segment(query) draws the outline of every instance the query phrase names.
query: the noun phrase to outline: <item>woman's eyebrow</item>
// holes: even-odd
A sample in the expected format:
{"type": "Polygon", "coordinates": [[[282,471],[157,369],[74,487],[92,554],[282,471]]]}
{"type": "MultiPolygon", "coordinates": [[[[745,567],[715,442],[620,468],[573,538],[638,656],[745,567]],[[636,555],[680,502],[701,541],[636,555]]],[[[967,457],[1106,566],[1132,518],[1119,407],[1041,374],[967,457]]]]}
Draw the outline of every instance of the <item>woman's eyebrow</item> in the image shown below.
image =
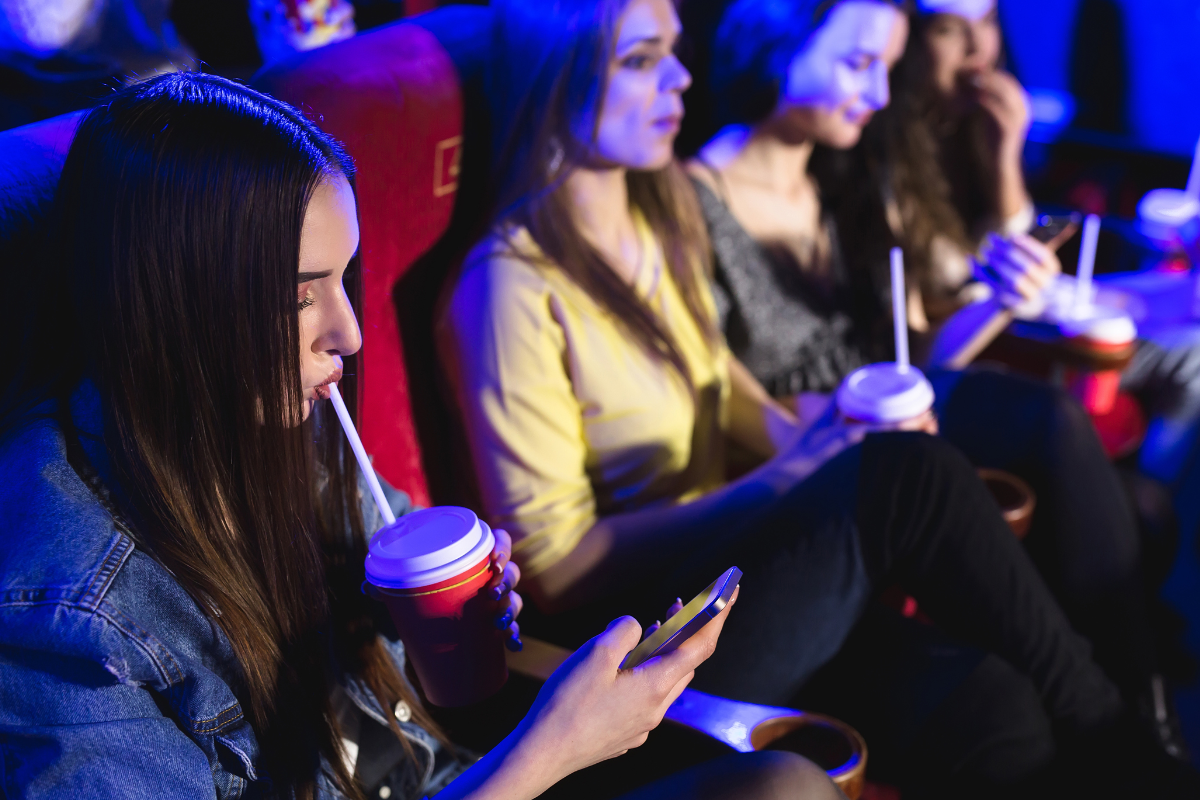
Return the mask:
{"type": "MultiPolygon", "coordinates": [[[[624,39],[619,40],[615,49],[618,54],[623,54],[637,46],[645,44],[650,45],[661,45],[665,43],[665,37],[659,33],[648,33],[648,35],[634,35],[624,39]]],[[[668,33],[673,35],[677,39],[680,33],[680,30],[673,30],[668,33]]]]}
{"type": "Polygon", "coordinates": [[[651,35],[653,36],[635,37],[619,42],[617,48],[617,53],[624,53],[642,44],[656,45],[662,43],[663,39],[660,35],[651,35]]]}
{"type": "Polygon", "coordinates": [[[325,270],[318,272],[299,272],[297,282],[300,283],[304,283],[321,279],[330,276],[334,270],[325,270]]]}

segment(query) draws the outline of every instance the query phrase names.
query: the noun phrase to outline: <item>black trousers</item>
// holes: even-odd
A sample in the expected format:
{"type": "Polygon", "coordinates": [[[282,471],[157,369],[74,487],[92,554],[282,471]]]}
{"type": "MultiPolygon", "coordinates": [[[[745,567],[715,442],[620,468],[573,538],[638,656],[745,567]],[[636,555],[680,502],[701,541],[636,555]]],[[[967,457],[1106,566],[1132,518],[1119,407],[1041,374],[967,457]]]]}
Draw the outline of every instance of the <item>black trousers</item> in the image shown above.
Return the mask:
{"type": "MultiPolygon", "coordinates": [[[[1008,669],[1013,681],[993,681],[991,686],[1024,687],[1026,703],[1000,703],[1001,708],[1034,706],[1042,730],[1084,731],[1105,725],[1121,713],[1122,704],[1116,687],[1093,660],[1089,643],[1074,631],[1028,555],[1008,529],[970,462],[947,441],[917,433],[872,434],[861,446],[847,450],[778,501],[765,505],[741,524],[701,542],[677,560],[658,586],[633,587],[569,614],[552,618],[522,617],[526,630],[574,646],[619,614],[632,613],[645,623],[659,617],[675,596],[691,597],[731,564],[743,569],[742,594],[713,657],[696,672],[695,688],[747,701],[775,704],[796,703],[804,686],[825,668],[832,668],[880,588],[899,581],[946,631],[953,647],[962,641],[977,649],[955,662],[928,702],[871,709],[875,715],[922,713],[930,720],[948,697],[986,662],[1008,669]]],[[[1014,738],[1005,732],[1011,721],[1003,715],[978,720],[978,746],[1014,738]]],[[[900,694],[911,692],[912,682],[892,681],[900,694]]],[[[1027,721],[1022,718],[1017,740],[1026,735],[1027,721]]],[[[978,757],[977,747],[964,755],[978,757]]]]}
{"type": "MultiPolygon", "coordinates": [[[[1075,628],[1094,643],[1096,660],[1123,689],[1142,690],[1156,668],[1155,647],[1147,617],[1136,521],[1119,477],[1109,461],[1085,412],[1066,392],[1036,381],[996,371],[962,372],[939,400],[942,436],[962,452],[975,466],[1004,469],[1025,479],[1038,497],[1026,548],[1075,628]]],[[[934,374],[935,385],[946,385],[934,374]]]]}

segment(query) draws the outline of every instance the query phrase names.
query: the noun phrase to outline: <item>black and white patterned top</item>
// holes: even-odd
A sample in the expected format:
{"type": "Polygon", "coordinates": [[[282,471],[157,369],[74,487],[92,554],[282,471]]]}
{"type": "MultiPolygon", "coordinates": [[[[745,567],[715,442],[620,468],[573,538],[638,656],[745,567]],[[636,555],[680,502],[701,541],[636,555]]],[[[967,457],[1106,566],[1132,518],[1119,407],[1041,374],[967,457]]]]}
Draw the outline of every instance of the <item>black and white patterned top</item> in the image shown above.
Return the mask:
{"type": "Polygon", "coordinates": [[[845,269],[832,219],[827,216],[821,222],[827,227],[831,244],[829,271],[835,285],[828,291],[819,290],[791,259],[782,257],[752,238],[732,214],[725,202],[704,183],[694,180],[712,243],[715,272],[714,292],[722,327],[732,352],[773,396],[780,397],[805,392],[833,392],[846,374],[870,361],[863,346],[856,341],[855,324],[839,291],[845,283],[845,269]]]}

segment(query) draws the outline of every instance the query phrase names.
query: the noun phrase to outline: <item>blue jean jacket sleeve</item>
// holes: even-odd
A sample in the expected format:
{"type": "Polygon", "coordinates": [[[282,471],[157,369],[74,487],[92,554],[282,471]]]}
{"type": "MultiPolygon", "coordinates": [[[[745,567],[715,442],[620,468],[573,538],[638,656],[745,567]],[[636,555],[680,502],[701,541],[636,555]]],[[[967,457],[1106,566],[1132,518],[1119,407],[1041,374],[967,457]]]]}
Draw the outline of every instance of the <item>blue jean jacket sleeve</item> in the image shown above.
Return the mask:
{"type": "Polygon", "coordinates": [[[167,800],[194,800],[217,797],[214,776],[202,751],[170,720],[160,715],[156,718],[118,719],[81,725],[32,727],[0,732],[0,752],[6,765],[4,797],[31,800],[61,798],[67,786],[71,796],[120,800],[145,800],[152,797],[167,800]]]}

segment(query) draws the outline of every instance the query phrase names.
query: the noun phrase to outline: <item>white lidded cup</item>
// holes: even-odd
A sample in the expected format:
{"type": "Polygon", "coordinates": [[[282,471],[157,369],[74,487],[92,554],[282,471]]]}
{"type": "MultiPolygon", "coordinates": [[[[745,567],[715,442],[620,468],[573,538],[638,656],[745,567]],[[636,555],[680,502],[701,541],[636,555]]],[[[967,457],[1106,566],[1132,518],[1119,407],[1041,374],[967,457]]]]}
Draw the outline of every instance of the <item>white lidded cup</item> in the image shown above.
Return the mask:
{"type": "Polygon", "coordinates": [[[838,410],[844,419],[886,429],[907,430],[925,429],[929,424],[935,397],[932,385],[918,368],[890,362],[882,362],[861,367],[846,377],[837,391],[836,398],[838,410]]]}
{"type": "Polygon", "coordinates": [[[445,506],[420,510],[404,516],[378,531],[370,541],[364,568],[371,593],[386,603],[427,698],[437,706],[456,707],[477,703],[498,691],[507,679],[502,633],[492,623],[498,607],[488,596],[487,586],[494,574],[490,558],[496,539],[490,527],[468,508],[445,506]]]}
{"type": "MultiPolygon", "coordinates": [[[[1083,307],[1082,312],[1059,321],[1059,328],[1063,336],[1077,349],[1100,356],[1128,353],[1136,340],[1137,328],[1131,317],[1123,310],[1094,305],[1083,307]]],[[[1114,408],[1119,392],[1121,370],[1116,368],[1094,370],[1070,370],[1066,374],[1068,388],[1089,412],[1098,415],[1107,414],[1114,408]]]]}
{"type": "Polygon", "coordinates": [[[1101,348],[1125,348],[1137,338],[1137,328],[1131,316],[1123,310],[1094,304],[1085,307],[1080,313],[1066,317],[1059,322],[1060,332],[1067,338],[1101,348]]]}

